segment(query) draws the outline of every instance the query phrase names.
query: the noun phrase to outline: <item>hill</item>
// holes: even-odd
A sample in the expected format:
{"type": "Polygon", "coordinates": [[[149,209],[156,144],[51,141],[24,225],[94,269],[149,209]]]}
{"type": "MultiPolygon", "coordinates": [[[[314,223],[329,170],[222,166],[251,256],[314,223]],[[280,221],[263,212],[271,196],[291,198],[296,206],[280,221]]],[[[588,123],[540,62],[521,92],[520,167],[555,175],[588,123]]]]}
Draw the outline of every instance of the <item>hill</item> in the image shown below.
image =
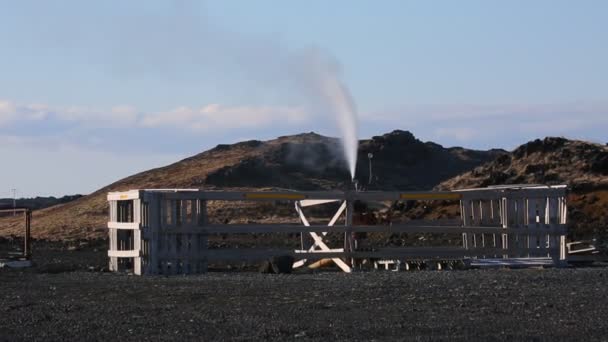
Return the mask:
{"type": "Polygon", "coordinates": [[[542,140],[538,139],[520,146],[509,155],[505,154],[488,163],[443,182],[436,189],[444,190],[481,187],[503,184],[569,184],[570,194],[568,198],[570,230],[571,234],[574,238],[584,238],[605,234],[608,227],[608,146],[577,140],[572,140],[556,137],[549,137],[542,140]]]}
{"type": "MultiPolygon", "coordinates": [[[[264,142],[255,140],[228,145],[219,145],[212,149],[167,166],[140,173],[115,182],[89,195],[71,202],[36,211],[34,215],[32,232],[35,237],[50,239],[69,239],[105,237],[107,217],[106,192],[143,188],[192,188],[215,189],[238,188],[258,189],[267,188],[285,188],[303,190],[335,189],[350,186],[350,177],[347,173],[338,140],[312,133],[286,136],[264,142]]],[[[429,189],[443,181],[506,154],[504,150],[477,151],[461,148],[446,148],[431,142],[422,142],[406,131],[395,131],[387,134],[360,141],[358,175],[363,181],[369,178],[367,155],[373,152],[374,187],[378,189],[429,189]]],[[[11,219],[2,219],[0,223],[0,236],[19,232],[18,223],[11,219]]]]}
{"type": "MultiPolygon", "coordinates": [[[[57,198],[53,196],[47,197],[21,198],[16,199],[16,207],[23,207],[35,210],[41,209],[53,206],[59,204],[64,204],[82,197],[82,195],[68,195],[57,198]]],[[[13,198],[0,198],[0,209],[9,209],[13,208],[13,198]]]]}

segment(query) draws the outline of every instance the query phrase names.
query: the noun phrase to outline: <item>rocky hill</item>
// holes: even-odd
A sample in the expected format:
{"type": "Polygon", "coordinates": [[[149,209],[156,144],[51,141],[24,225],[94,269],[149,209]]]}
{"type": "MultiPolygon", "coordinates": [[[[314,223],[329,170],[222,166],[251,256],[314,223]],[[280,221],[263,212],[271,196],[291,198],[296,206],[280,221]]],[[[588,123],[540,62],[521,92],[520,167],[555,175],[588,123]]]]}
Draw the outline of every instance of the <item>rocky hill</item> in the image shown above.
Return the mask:
{"type": "MultiPolygon", "coordinates": [[[[312,133],[281,137],[268,141],[248,141],[230,145],[219,145],[212,149],[170,165],[140,173],[118,181],[91,194],[71,202],[36,211],[34,215],[32,232],[35,237],[51,239],[66,239],[103,237],[106,233],[107,209],[106,192],[143,188],[201,188],[205,189],[234,188],[260,189],[265,188],[284,188],[302,190],[333,189],[349,187],[350,177],[347,173],[338,140],[312,133]]],[[[406,131],[396,131],[360,142],[357,177],[367,181],[369,177],[367,154],[373,153],[374,189],[430,189],[441,182],[506,154],[504,150],[477,151],[460,148],[446,148],[431,142],[422,142],[406,131]]],[[[0,219],[0,236],[19,232],[19,222],[8,218],[0,219]]]]}
{"type": "Polygon", "coordinates": [[[522,145],[509,154],[503,155],[492,161],[439,184],[436,189],[444,190],[477,187],[504,184],[568,184],[571,192],[568,198],[570,230],[573,238],[583,238],[605,234],[608,227],[608,146],[582,141],[553,137],[549,137],[542,140],[538,139],[522,145]]]}
{"type": "Polygon", "coordinates": [[[450,189],[503,184],[533,183],[546,184],[569,184],[572,190],[576,192],[583,192],[591,190],[608,189],[608,146],[576,140],[570,140],[563,138],[549,137],[542,140],[538,139],[520,146],[509,155],[506,154],[489,163],[483,165],[463,174],[441,183],[437,188],[444,189],[450,189]]]}

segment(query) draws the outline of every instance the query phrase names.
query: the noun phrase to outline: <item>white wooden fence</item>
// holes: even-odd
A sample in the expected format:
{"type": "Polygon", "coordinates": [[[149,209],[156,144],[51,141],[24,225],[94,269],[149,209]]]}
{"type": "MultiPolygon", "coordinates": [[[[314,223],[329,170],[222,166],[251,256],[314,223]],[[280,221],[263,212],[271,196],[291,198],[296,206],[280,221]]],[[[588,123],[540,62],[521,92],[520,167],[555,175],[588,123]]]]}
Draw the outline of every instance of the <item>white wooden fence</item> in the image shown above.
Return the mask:
{"type": "Polygon", "coordinates": [[[264,260],[276,256],[292,255],[296,260],[294,268],[315,260],[330,258],[345,272],[350,272],[361,260],[370,258],[403,260],[419,258],[467,259],[492,261],[528,258],[533,261],[542,258],[560,266],[565,260],[566,209],[565,186],[513,186],[463,190],[448,192],[241,192],[201,191],[194,189],[158,190],[137,190],[109,193],[110,219],[108,223],[110,244],[108,253],[111,271],[129,270],[137,274],[190,274],[207,272],[208,261],[229,260],[264,260]],[[365,202],[382,201],[427,200],[460,201],[460,220],[430,222],[413,221],[401,224],[379,225],[352,225],[353,203],[358,200],[365,202]],[[273,224],[208,224],[207,201],[292,201],[303,225],[273,224]],[[245,234],[249,233],[298,233],[309,234],[314,242],[312,246],[298,250],[288,249],[208,249],[208,235],[213,234],[245,234]],[[462,246],[380,248],[371,250],[358,250],[352,233],[366,232],[462,234],[462,246]],[[301,208],[330,202],[342,202],[328,225],[311,225],[301,208]],[[326,233],[343,233],[345,243],[337,248],[328,246],[326,233]],[[343,214],[345,225],[334,225],[343,214]]]}

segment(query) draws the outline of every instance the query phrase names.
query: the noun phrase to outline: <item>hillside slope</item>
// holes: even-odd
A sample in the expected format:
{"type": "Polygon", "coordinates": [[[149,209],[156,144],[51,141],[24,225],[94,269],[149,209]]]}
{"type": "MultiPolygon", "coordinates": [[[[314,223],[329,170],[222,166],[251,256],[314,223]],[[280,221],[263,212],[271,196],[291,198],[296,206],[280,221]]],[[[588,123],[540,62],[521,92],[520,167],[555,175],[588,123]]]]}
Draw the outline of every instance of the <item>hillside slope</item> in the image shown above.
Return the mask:
{"type": "MultiPolygon", "coordinates": [[[[311,133],[281,137],[268,141],[248,141],[230,145],[220,145],[210,150],[167,166],[140,173],[118,181],[75,201],[34,212],[32,233],[36,238],[65,239],[104,237],[106,233],[107,211],[106,192],[143,188],[201,188],[205,189],[236,188],[258,189],[263,188],[286,188],[300,190],[332,189],[349,187],[350,178],[343,160],[338,140],[311,133]]],[[[429,189],[442,181],[506,154],[503,150],[477,151],[460,148],[444,148],[438,144],[421,142],[408,132],[395,131],[390,133],[360,142],[360,160],[356,174],[360,179],[367,180],[369,176],[367,154],[373,152],[374,189],[429,189]]],[[[19,222],[10,219],[0,219],[0,235],[15,234],[19,232],[19,222]]]]}
{"type": "MultiPolygon", "coordinates": [[[[83,196],[78,194],[76,195],[68,195],[57,198],[52,196],[48,197],[21,198],[17,198],[15,203],[17,207],[26,207],[35,210],[41,209],[49,207],[60,204],[69,203],[83,196]]],[[[13,208],[13,198],[0,198],[0,210],[5,209],[9,209],[13,208]]]]}
{"type": "Polygon", "coordinates": [[[535,140],[520,146],[509,155],[504,155],[491,162],[478,167],[470,171],[443,182],[436,187],[441,190],[459,189],[504,184],[567,184],[571,190],[568,198],[570,230],[573,237],[578,238],[603,235],[608,227],[608,146],[576,140],[570,140],[562,138],[550,137],[543,140],[535,140]]]}

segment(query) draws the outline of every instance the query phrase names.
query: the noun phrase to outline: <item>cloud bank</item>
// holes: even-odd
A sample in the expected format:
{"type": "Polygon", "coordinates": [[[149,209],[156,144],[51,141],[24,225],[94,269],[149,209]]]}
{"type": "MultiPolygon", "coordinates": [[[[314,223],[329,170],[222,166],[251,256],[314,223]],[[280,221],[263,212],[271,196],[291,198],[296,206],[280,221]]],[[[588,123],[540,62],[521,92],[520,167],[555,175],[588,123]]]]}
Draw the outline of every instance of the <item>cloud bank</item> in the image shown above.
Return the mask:
{"type": "MultiPolygon", "coordinates": [[[[251,139],[264,139],[318,128],[311,115],[302,107],[290,106],[208,104],[200,107],[180,106],[167,110],[146,112],[129,105],[119,105],[103,108],[76,106],[54,106],[46,104],[21,103],[0,99],[0,154],[7,160],[18,160],[18,164],[0,168],[0,179],[6,179],[6,187],[17,187],[24,196],[43,194],[63,195],[67,193],[88,192],[131,173],[167,164],[222,143],[237,142],[242,136],[251,139]],[[27,178],[27,182],[11,182],[27,178]],[[49,170],[40,176],[39,170],[49,170]]],[[[500,147],[510,149],[530,140],[550,135],[589,140],[606,143],[608,127],[608,103],[571,103],[570,104],[522,105],[442,105],[410,106],[371,113],[362,113],[361,124],[367,137],[398,129],[408,129],[421,139],[434,141],[447,146],[458,145],[473,148],[489,148],[500,147]]],[[[334,131],[320,131],[331,136],[334,131]]]]}
{"type": "Polygon", "coordinates": [[[140,111],[134,106],[123,105],[115,106],[105,110],[96,108],[73,106],[59,107],[37,104],[20,104],[7,100],[0,100],[0,127],[7,127],[12,125],[36,122],[49,123],[72,123],[79,127],[85,127],[156,128],[175,128],[194,132],[217,131],[222,131],[244,127],[253,129],[273,125],[298,125],[306,122],[309,115],[302,107],[277,106],[228,106],[217,104],[211,104],[198,108],[182,106],[169,110],[149,113],[140,111]]]}

